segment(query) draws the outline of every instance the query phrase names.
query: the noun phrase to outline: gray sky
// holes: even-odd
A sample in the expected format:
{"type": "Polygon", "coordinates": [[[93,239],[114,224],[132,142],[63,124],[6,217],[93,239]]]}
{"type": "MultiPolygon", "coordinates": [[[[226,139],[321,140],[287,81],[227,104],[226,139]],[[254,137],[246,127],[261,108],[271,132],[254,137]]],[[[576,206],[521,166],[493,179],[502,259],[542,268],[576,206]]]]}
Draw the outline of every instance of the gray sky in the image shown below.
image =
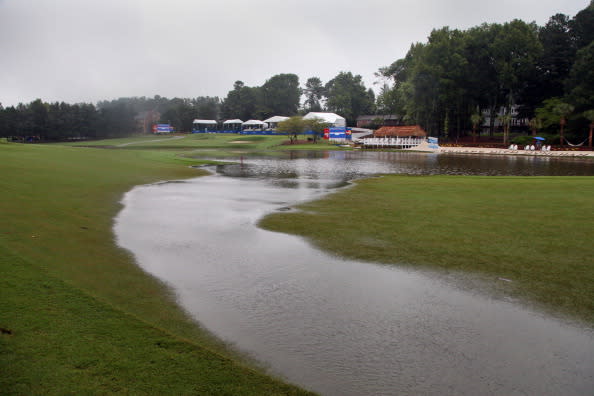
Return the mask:
{"type": "Polygon", "coordinates": [[[413,42],[424,42],[432,29],[447,26],[464,29],[486,22],[505,22],[516,18],[544,25],[553,14],[562,13],[572,16],[588,5],[589,0],[350,0],[160,0],[0,0],[0,102],[6,106],[41,98],[45,101],[89,102],[126,96],[152,96],[156,94],[168,97],[225,96],[237,79],[249,86],[258,86],[277,73],[296,73],[303,85],[308,77],[317,76],[325,83],[342,70],[362,75],[368,88],[375,80],[373,74],[377,69],[403,57],[413,42]]]}

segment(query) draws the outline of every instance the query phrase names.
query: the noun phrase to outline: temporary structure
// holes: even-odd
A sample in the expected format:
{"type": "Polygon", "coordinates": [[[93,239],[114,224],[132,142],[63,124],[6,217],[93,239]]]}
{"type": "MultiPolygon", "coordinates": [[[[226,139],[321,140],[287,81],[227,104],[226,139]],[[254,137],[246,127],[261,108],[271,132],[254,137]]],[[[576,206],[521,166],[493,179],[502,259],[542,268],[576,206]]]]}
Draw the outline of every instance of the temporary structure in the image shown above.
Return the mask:
{"type": "Polygon", "coordinates": [[[278,124],[279,123],[289,119],[289,117],[281,116],[274,116],[262,121],[266,123],[267,123],[270,128],[276,128],[278,124]]]}
{"type": "Polygon", "coordinates": [[[209,132],[216,131],[217,121],[215,120],[193,119],[193,132],[209,132]]]}
{"type": "Polygon", "coordinates": [[[260,120],[248,120],[242,124],[242,129],[264,128],[265,128],[269,125],[264,122],[260,120]]]}
{"type": "Polygon", "coordinates": [[[334,113],[318,112],[310,112],[303,117],[303,119],[314,119],[316,118],[321,120],[322,122],[330,124],[330,126],[335,127],[346,127],[346,119],[334,113]]]}
{"type": "Polygon", "coordinates": [[[193,124],[206,125],[216,125],[218,121],[214,120],[208,120],[198,119],[194,119],[193,122],[193,124]]]}
{"type": "Polygon", "coordinates": [[[231,119],[223,122],[223,132],[236,132],[240,130],[241,130],[241,126],[244,122],[240,119],[231,119]]]}

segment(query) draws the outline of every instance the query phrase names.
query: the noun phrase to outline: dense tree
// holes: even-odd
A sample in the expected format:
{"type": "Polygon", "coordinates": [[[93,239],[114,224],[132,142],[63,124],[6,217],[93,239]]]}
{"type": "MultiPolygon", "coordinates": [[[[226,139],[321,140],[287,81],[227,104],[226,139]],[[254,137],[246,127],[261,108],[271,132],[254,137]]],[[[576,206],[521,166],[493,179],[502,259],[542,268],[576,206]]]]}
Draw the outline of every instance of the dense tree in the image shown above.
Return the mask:
{"type": "Polygon", "coordinates": [[[535,24],[528,24],[518,19],[503,25],[493,44],[493,49],[495,56],[495,65],[499,84],[506,96],[506,102],[507,112],[511,113],[512,106],[518,103],[517,98],[521,95],[521,91],[525,88],[525,82],[530,75],[535,72],[536,61],[540,58],[542,51],[542,46],[538,40],[537,32],[539,31],[535,24]]]}
{"type": "Polygon", "coordinates": [[[306,112],[319,112],[323,109],[321,101],[325,94],[325,88],[320,78],[316,77],[312,77],[307,80],[306,84],[305,89],[303,89],[305,96],[304,108],[306,112]]]}
{"type": "Polygon", "coordinates": [[[572,67],[569,78],[566,85],[568,100],[575,105],[578,111],[584,111],[590,108],[594,105],[594,41],[587,46],[579,50],[577,53],[575,62],[572,67]]]}
{"type": "Polygon", "coordinates": [[[570,23],[571,33],[577,48],[579,49],[589,45],[594,39],[594,0],[592,0],[589,5],[583,10],[576,14],[570,23]]]}
{"type": "Polygon", "coordinates": [[[594,109],[584,111],[583,115],[589,122],[588,142],[588,146],[592,149],[593,144],[592,140],[593,136],[594,124],[594,109]]]}
{"type": "Polygon", "coordinates": [[[256,110],[257,88],[246,87],[242,81],[236,81],[232,91],[229,91],[227,96],[223,101],[221,108],[222,116],[227,119],[239,118],[245,121],[249,119],[256,118],[256,110]]]}
{"type": "Polygon", "coordinates": [[[522,116],[531,117],[534,113],[535,108],[544,100],[551,97],[564,96],[564,84],[575,58],[576,50],[575,42],[570,31],[570,18],[562,13],[552,16],[544,27],[539,28],[538,37],[542,47],[542,54],[535,64],[536,69],[524,78],[524,88],[520,93],[518,101],[521,106],[520,111],[522,116]]]}
{"type": "Polygon", "coordinates": [[[199,97],[192,100],[192,104],[196,109],[196,118],[203,119],[207,119],[218,120],[220,116],[220,102],[218,97],[199,97]]]}
{"type": "Polygon", "coordinates": [[[174,98],[167,105],[165,110],[161,115],[160,122],[164,123],[168,123],[172,125],[176,131],[187,132],[192,130],[192,123],[194,119],[198,118],[198,111],[190,99],[174,98]]]}
{"type": "Polygon", "coordinates": [[[346,118],[349,124],[354,124],[358,116],[364,114],[372,113],[374,104],[367,91],[360,75],[354,75],[350,72],[341,72],[325,85],[326,96],[326,104],[327,110],[334,112],[346,118]]]}
{"type": "Polygon", "coordinates": [[[296,141],[299,134],[310,133],[313,139],[314,143],[317,142],[318,138],[329,125],[317,118],[309,119],[305,119],[300,116],[293,116],[286,120],[279,123],[277,127],[277,132],[284,133],[288,135],[292,144],[296,141]]]}
{"type": "Polygon", "coordinates": [[[297,75],[293,74],[278,74],[266,81],[260,89],[262,102],[261,106],[263,110],[261,117],[266,118],[275,115],[280,115],[291,116],[297,114],[300,102],[301,90],[299,87],[299,79],[297,75]]]}

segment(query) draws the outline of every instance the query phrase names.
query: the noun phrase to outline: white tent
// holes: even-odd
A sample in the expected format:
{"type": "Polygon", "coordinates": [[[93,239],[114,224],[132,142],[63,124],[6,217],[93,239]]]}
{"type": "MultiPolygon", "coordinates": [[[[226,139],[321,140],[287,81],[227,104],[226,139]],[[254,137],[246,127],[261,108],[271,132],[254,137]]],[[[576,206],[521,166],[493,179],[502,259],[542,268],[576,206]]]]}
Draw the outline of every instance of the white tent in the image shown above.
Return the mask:
{"type": "Polygon", "coordinates": [[[260,120],[248,120],[242,124],[242,128],[244,129],[247,127],[248,129],[257,128],[265,128],[269,125],[268,124],[260,120]]]}
{"type": "Polygon", "coordinates": [[[302,117],[305,119],[315,119],[315,118],[319,119],[323,122],[330,124],[334,127],[346,127],[346,119],[334,113],[318,112],[311,112],[302,117]]]}
{"type": "Polygon", "coordinates": [[[240,119],[230,119],[232,120],[227,120],[223,122],[223,125],[228,124],[243,124],[243,121],[240,119]]]}
{"type": "Polygon", "coordinates": [[[217,121],[213,120],[193,119],[193,124],[210,125],[216,125],[217,123],[217,121]]]}
{"type": "Polygon", "coordinates": [[[275,124],[286,120],[290,118],[289,117],[283,116],[274,116],[262,121],[268,123],[273,123],[275,124]]]}
{"type": "Polygon", "coordinates": [[[213,120],[195,119],[193,121],[193,132],[211,132],[216,131],[217,127],[217,121],[213,120]]]}
{"type": "Polygon", "coordinates": [[[263,121],[268,124],[268,125],[271,129],[275,129],[279,123],[289,119],[289,117],[283,116],[273,116],[263,121]]]}

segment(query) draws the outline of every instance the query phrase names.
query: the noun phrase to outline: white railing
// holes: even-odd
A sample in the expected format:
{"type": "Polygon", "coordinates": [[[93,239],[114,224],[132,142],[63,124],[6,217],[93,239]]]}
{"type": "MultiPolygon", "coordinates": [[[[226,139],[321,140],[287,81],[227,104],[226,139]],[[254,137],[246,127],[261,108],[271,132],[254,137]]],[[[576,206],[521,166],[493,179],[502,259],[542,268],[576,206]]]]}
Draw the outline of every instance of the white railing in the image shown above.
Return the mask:
{"type": "Polygon", "coordinates": [[[426,139],[422,137],[406,137],[404,138],[398,137],[394,138],[366,138],[362,139],[362,146],[369,148],[401,148],[403,149],[415,147],[423,143],[426,139]]]}

